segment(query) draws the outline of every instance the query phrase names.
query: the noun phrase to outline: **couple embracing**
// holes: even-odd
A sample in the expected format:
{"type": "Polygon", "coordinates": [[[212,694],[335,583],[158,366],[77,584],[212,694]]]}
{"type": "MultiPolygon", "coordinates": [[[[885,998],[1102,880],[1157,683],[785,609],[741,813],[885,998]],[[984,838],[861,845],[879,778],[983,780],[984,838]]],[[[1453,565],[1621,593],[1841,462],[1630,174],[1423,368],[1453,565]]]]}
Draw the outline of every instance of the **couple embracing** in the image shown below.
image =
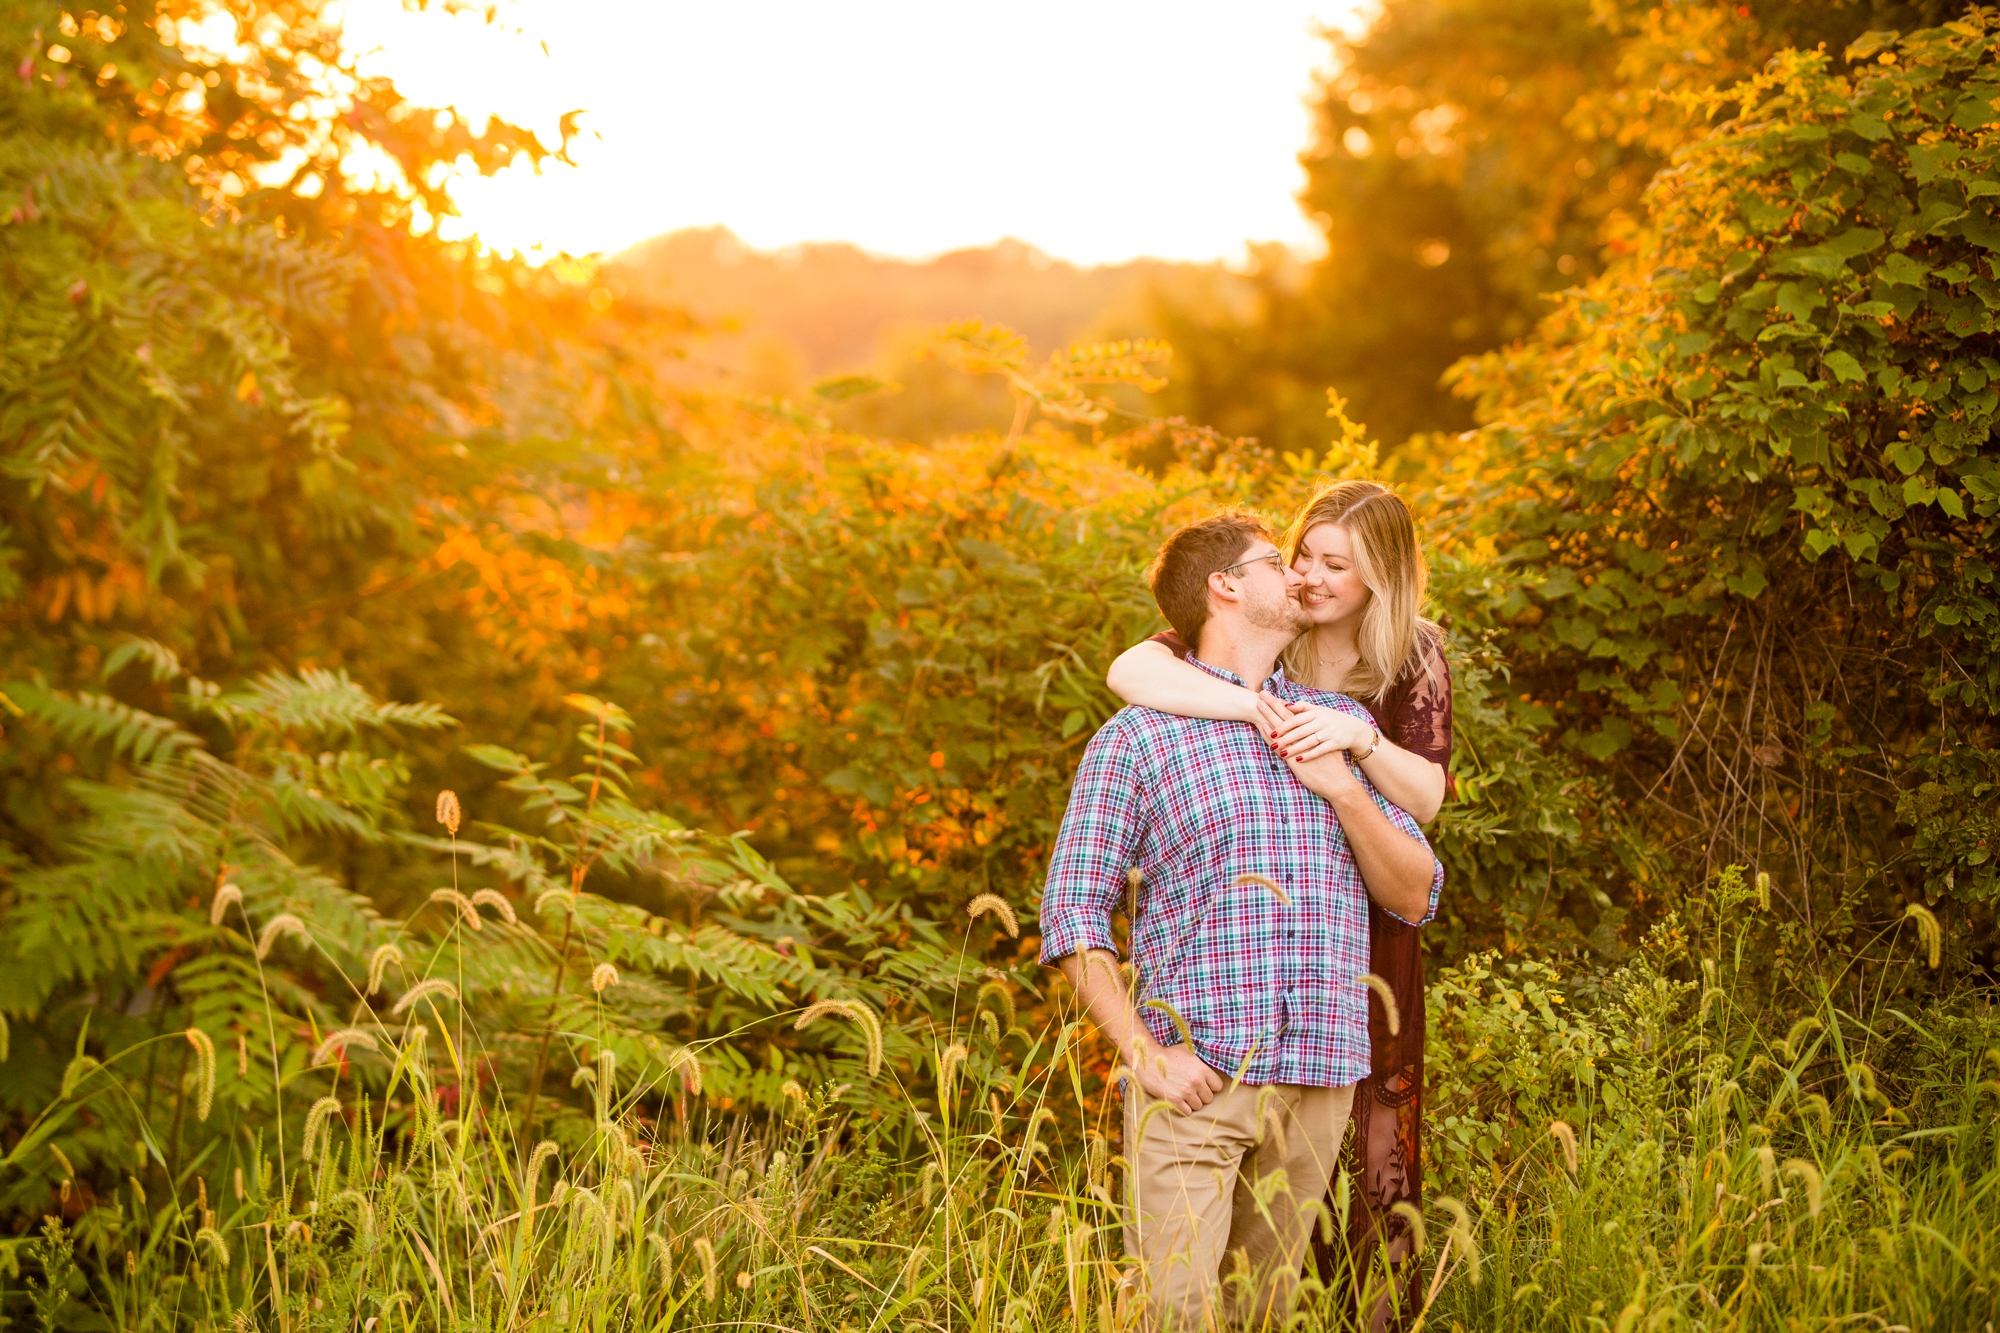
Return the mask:
{"type": "Polygon", "coordinates": [[[1342,482],[1320,490],[1281,537],[1254,516],[1228,512],[1182,527],[1160,547],[1149,580],[1171,632],[1127,651],[1112,668],[1110,686],[1129,702],[1087,746],[1049,866],[1041,911],[1042,961],[1060,966],[1095,1022],[1118,1047],[1125,1074],[1125,1152],[1131,1209],[1125,1234],[1146,1292],[1150,1327],[1175,1333],[1232,1323],[1282,1328],[1309,1252],[1326,1280],[1344,1282],[1362,1328],[1386,1329],[1415,1315],[1417,1276],[1398,1202],[1421,1206],[1418,1146],[1424,1013],[1418,929],[1435,911],[1444,873],[1419,829],[1442,805],[1450,743],[1450,689],[1437,628],[1419,618],[1426,574],[1407,507],[1374,482],[1342,482]],[[1321,1216],[1338,1216],[1331,1185],[1351,1119],[1358,1168],[1341,1235],[1325,1244],[1321,1216]],[[1117,968],[1111,913],[1129,908],[1131,976],[1117,968]],[[1370,989],[1371,972],[1394,994],[1397,1023],[1370,989]]]}

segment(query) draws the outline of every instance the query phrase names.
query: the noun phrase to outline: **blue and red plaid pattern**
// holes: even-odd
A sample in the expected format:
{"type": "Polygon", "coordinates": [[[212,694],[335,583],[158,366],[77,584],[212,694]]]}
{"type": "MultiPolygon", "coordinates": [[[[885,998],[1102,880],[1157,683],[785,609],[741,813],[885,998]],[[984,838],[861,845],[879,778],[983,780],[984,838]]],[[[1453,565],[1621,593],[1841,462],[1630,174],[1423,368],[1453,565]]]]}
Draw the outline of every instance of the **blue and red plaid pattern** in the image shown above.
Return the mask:
{"type": "MultiPolygon", "coordinates": [[[[1186,718],[1128,706],[1106,722],[1085,751],[1051,859],[1040,914],[1045,964],[1086,948],[1114,950],[1109,917],[1127,894],[1127,870],[1136,866],[1144,876],[1130,936],[1140,1001],[1162,1000],[1186,1020],[1196,1053],[1213,1068],[1246,1082],[1338,1087],[1358,1082],[1370,1072],[1367,997],[1361,976],[1369,971],[1368,900],[1350,848],[1331,806],[1303,785],[1251,724],[1186,718]],[[1288,902],[1261,885],[1237,882],[1248,874],[1280,885],[1288,902]]],[[[1283,700],[1326,705],[1368,720],[1368,712],[1352,699],[1289,682],[1280,670],[1265,686],[1283,700]]],[[[1141,1011],[1150,1033],[1164,1046],[1181,1040],[1171,1017],[1156,1006],[1141,1011]]],[[[1425,841],[1416,821],[1359,777],[1379,806],[1409,837],[1425,841]]],[[[1434,871],[1426,922],[1434,915],[1443,879],[1441,864],[1434,871]]],[[[1188,657],[1189,663],[1238,684],[1236,676],[1188,657]]]]}

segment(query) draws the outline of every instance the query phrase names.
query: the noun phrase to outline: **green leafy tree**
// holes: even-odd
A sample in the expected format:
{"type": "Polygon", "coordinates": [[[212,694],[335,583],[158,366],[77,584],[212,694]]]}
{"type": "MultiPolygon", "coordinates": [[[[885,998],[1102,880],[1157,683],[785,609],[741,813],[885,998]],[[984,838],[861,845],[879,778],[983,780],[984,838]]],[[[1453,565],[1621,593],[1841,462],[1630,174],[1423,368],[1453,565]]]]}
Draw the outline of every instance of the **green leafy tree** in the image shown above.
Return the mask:
{"type": "Polygon", "coordinates": [[[1565,744],[1610,767],[1633,806],[1698,858],[1751,860],[1802,924],[1835,937],[1900,893],[1953,901],[1975,950],[1991,939],[1995,882],[1983,814],[1992,789],[2000,674],[1993,589],[2000,478],[1992,440],[1999,235],[1986,200],[2000,192],[1994,26],[1983,13],[1903,37],[1871,33],[1849,49],[1845,66],[1820,52],[1784,52],[1756,77],[1700,99],[1719,122],[1655,182],[1634,254],[1567,297],[1534,339],[1457,372],[1487,425],[1478,462],[1459,459],[1472,491],[1527,578],[1513,620],[1516,670],[1556,709],[1565,744]],[[1888,831],[1898,818],[1916,826],[1914,845],[1888,831]]]}

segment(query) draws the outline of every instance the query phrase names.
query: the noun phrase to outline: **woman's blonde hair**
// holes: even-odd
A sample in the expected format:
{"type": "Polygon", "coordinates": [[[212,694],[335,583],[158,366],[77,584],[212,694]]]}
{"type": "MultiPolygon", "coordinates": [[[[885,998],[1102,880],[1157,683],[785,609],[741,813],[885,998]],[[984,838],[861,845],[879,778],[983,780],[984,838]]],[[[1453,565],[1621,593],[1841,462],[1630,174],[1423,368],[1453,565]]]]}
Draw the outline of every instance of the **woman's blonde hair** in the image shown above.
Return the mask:
{"type": "MultiPolygon", "coordinates": [[[[1287,562],[1295,562],[1307,532],[1329,522],[1345,530],[1352,541],[1355,565],[1371,595],[1355,635],[1360,658],[1338,687],[1344,694],[1378,704],[1396,683],[1419,670],[1429,670],[1427,651],[1443,633],[1437,625],[1419,615],[1427,593],[1428,567],[1417,541],[1412,516],[1404,501],[1388,488],[1374,481],[1352,480],[1326,484],[1313,494],[1280,540],[1287,562]]],[[[1313,633],[1309,629],[1281,655],[1288,677],[1317,687],[1324,675],[1313,647],[1313,633]]]]}

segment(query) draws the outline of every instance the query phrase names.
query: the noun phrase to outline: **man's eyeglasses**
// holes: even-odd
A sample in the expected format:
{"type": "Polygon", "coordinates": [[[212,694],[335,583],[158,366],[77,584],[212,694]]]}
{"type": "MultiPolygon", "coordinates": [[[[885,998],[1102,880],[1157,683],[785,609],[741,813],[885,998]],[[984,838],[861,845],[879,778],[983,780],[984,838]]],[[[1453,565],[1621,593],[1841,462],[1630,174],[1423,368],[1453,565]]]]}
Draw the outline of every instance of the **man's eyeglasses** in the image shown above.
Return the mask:
{"type": "Polygon", "coordinates": [[[1264,562],[1270,562],[1274,570],[1282,573],[1285,566],[1284,556],[1279,552],[1273,552],[1261,556],[1242,561],[1217,571],[1225,574],[1229,574],[1246,566],[1264,562]]]}

